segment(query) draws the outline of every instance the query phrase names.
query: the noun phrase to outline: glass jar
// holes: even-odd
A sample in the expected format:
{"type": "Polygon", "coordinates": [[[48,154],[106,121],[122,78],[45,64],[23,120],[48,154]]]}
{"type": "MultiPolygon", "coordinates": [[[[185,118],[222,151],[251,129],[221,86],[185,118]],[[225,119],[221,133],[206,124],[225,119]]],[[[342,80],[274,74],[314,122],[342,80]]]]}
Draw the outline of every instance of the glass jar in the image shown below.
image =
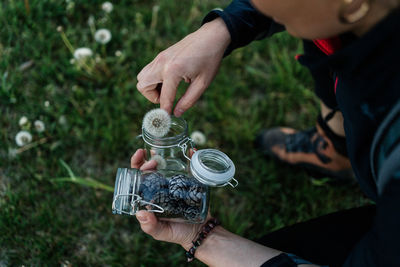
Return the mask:
{"type": "Polygon", "coordinates": [[[193,147],[192,141],[188,136],[188,127],[186,122],[184,119],[171,116],[171,126],[167,135],[163,137],[157,137],[146,131],[144,127],[142,129],[142,136],[144,143],[144,147],[146,151],[146,159],[149,160],[153,158],[158,161],[158,169],[165,169],[177,171],[187,171],[187,168],[189,160],[189,153],[188,146],[193,147]]]}
{"type": "Polygon", "coordinates": [[[169,170],[169,169],[149,171],[141,171],[137,169],[119,168],[117,172],[113,199],[112,208],[114,214],[120,214],[135,215],[137,211],[144,209],[155,213],[157,217],[169,220],[181,222],[200,223],[204,222],[207,216],[209,204],[210,187],[218,187],[228,185],[236,187],[238,183],[233,177],[235,172],[235,166],[228,156],[222,152],[214,149],[204,149],[194,153],[190,162],[190,166],[188,172],[169,170]]]}

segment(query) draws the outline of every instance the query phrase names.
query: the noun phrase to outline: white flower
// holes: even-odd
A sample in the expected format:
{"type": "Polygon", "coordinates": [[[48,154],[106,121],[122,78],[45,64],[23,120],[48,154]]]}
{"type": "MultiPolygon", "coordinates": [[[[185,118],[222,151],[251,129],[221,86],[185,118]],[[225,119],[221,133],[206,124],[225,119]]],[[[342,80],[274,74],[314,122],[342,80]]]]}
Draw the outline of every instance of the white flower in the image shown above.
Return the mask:
{"type": "Polygon", "coordinates": [[[45,125],[43,121],[37,120],[34,122],[34,126],[37,132],[40,133],[44,131],[45,129],[45,125]]]}
{"type": "Polygon", "coordinates": [[[90,48],[82,47],[83,48],[79,48],[74,51],[74,57],[76,60],[80,60],[85,58],[88,57],[92,56],[93,54],[92,50],[90,48]]]}
{"type": "Polygon", "coordinates": [[[21,127],[27,124],[28,122],[28,121],[27,117],[23,116],[19,119],[19,126],[21,126],[21,127]]]}
{"type": "Polygon", "coordinates": [[[61,125],[65,126],[67,124],[67,120],[65,116],[63,115],[61,115],[58,120],[58,123],[61,125]]]}
{"type": "Polygon", "coordinates": [[[13,148],[9,148],[8,151],[8,155],[10,159],[12,159],[16,157],[18,153],[18,149],[13,148]]]}
{"type": "Polygon", "coordinates": [[[90,15],[87,22],[89,26],[94,26],[95,24],[95,19],[93,15],[90,15]]]}
{"type": "Polygon", "coordinates": [[[162,137],[166,135],[169,131],[171,123],[171,119],[170,115],[164,110],[159,108],[158,109],[154,109],[146,113],[145,117],[144,115],[143,123],[142,127],[143,127],[145,131],[156,137],[162,137]]]}
{"type": "Polygon", "coordinates": [[[47,100],[44,102],[44,106],[47,108],[50,106],[50,102],[47,100]]]}
{"type": "Polygon", "coordinates": [[[32,140],[32,135],[27,131],[22,131],[18,132],[15,138],[16,144],[19,146],[23,146],[31,142],[32,140]]]}
{"type": "Polygon", "coordinates": [[[110,41],[112,37],[111,32],[107,29],[100,29],[96,31],[94,37],[97,42],[102,44],[106,44],[110,41]]]}
{"type": "Polygon", "coordinates": [[[119,50],[118,49],[115,53],[115,56],[118,57],[122,56],[122,52],[119,50]]]}
{"type": "Polygon", "coordinates": [[[193,131],[191,135],[191,139],[193,140],[196,145],[204,145],[206,143],[206,139],[205,135],[202,132],[198,131],[193,131]]]}
{"type": "Polygon", "coordinates": [[[166,160],[160,155],[154,155],[149,159],[151,160],[155,160],[157,163],[157,168],[158,170],[163,169],[165,169],[167,165],[166,160]]]}
{"type": "Polygon", "coordinates": [[[107,1],[108,2],[104,2],[101,7],[103,11],[107,12],[105,13],[110,13],[113,9],[113,4],[107,1]]]}

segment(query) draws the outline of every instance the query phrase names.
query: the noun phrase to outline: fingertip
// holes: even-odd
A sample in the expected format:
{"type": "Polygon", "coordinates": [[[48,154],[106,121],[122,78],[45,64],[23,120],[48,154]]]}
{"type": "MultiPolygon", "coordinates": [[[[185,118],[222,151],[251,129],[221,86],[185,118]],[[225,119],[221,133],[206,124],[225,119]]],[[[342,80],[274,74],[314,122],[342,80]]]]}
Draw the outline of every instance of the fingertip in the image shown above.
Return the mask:
{"type": "MultiPolygon", "coordinates": [[[[172,108],[170,104],[165,104],[164,102],[160,102],[160,108],[165,110],[168,114],[172,114],[171,113],[172,108]]],[[[160,99],[157,100],[160,101],[160,99]]]]}
{"type": "Polygon", "coordinates": [[[144,160],[144,151],[143,149],[139,149],[132,155],[131,160],[131,168],[137,168],[144,160]]]}
{"type": "Polygon", "coordinates": [[[182,116],[185,111],[184,109],[177,107],[176,109],[175,107],[174,114],[177,118],[178,117],[182,116]]]}
{"type": "Polygon", "coordinates": [[[156,169],[157,166],[157,162],[155,160],[151,160],[146,162],[140,167],[140,170],[147,170],[156,169]]]}

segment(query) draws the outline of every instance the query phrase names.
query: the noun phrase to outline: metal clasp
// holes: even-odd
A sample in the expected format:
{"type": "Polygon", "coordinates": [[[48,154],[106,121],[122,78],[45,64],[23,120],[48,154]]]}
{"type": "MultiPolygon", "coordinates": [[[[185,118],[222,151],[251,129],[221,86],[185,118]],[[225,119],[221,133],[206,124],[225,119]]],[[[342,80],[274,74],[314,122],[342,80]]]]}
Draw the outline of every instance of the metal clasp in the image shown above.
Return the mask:
{"type": "Polygon", "coordinates": [[[190,157],[187,156],[186,153],[188,145],[186,144],[188,143],[190,144],[190,148],[195,152],[193,149],[194,147],[193,140],[189,137],[187,137],[184,139],[180,142],[179,141],[178,147],[180,147],[184,156],[187,160],[191,161],[190,157]]]}
{"type": "Polygon", "coordinates": [[[126,214],[129,215],[134,215],[139,211],[141,206],[152,206],[155,208],[153,209],[147,209],[147,211],[152,212],[159,213],[163,213],[165,210],[160,206],[156,204],[143,200],[139,195],[135,194],[119,194],[115,196],[115,197],[112,204],[112,210],[114,210],[120,213],[126,214]],[[130,205],[132,207],[132,211],[131,212],[127,212],[121,209],[116,209],[116,201],[121,197],[128,197],[132,195],[132,199],[130,205]]]}

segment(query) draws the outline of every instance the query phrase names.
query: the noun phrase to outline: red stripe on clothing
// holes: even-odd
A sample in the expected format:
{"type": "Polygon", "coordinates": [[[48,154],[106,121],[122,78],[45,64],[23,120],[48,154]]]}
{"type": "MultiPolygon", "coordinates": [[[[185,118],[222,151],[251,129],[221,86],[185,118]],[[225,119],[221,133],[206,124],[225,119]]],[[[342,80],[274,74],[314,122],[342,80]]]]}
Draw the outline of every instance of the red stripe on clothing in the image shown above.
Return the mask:
{"type": "Polygon", "coordinates": [[[336,77],[335,81],[334,90],[335,95],[336,93],[336,91],[338,83],[338,77],[336,77]]]}
{"type": "Polygon", "coordinates": [[[339,37],[333,37],[331,38],[323,39],[319,39],[313,40],[314,44],[323,52],[327,55],[331,55],[332,54],[336,51],[340,49],[342,45],[339,37]]]}

